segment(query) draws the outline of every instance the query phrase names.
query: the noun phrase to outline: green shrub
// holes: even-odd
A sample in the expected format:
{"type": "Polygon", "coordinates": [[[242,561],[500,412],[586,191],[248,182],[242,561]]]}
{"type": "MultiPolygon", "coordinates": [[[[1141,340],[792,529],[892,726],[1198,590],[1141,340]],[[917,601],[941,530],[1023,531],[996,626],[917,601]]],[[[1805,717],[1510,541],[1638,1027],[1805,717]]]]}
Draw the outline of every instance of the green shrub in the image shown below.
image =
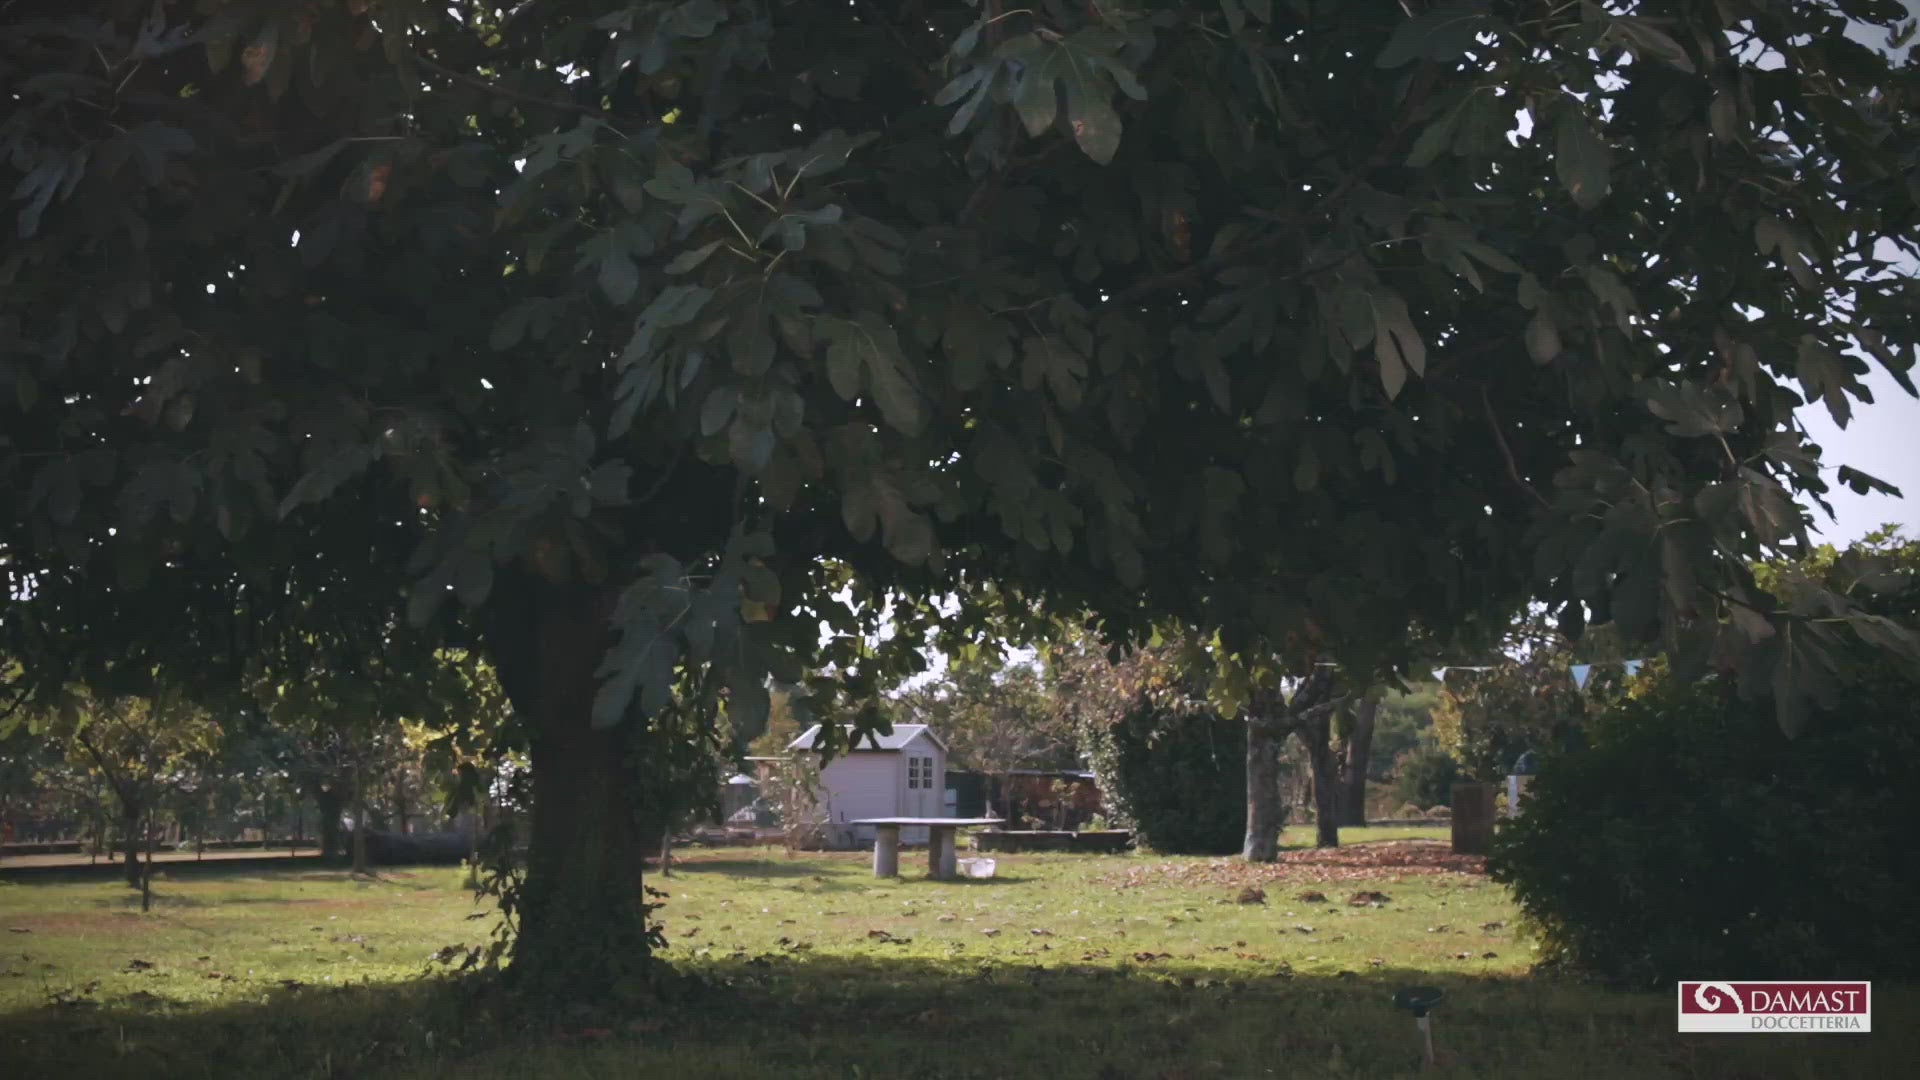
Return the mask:
{"type": "Polygon", "coordinates": [[[1445,750],[1430,742],[1425,742],[1401,754],[1395,765],[1395,795],[1403,802],[1421,806],[1450,805],[1452,785],[1461,778],[1459,765],[1445,750]]]}
{"type": "Polygon", "coordinates": [[[1108,812],[1121,827],[1134,827],[1139,844],[1159,852],[1186,854],[1232,854],[1240,851],[1245,837],[1245,724],[1207,711],[1169,713],[1141,704],[1126,713],[1122,721],[1083,732],[1083,741],[1093,767],[1100,777],[1108,812]]]}
{"type": "Polygon", "coordinates": [[[1920,818],[1920,726],[1914,725],[1913,686],[1887,678],[1858,687],[1796,740],[1782,735],[1767,704],[1739,705],[1718,683],[1688,684],[1660,674],[1639,694],[1598,716],[1590,749],[1550,756],[1529,788],[1522,816],[1501,828],[1490,865],[1494,879],[1508,884],[1553,962],[1616,982],[1650,985],[1686,978],[1893,978],[1920,975],[1920,923],[1911,914],[1920,886],[1920,846],[1912,837],[1920,818]]]}

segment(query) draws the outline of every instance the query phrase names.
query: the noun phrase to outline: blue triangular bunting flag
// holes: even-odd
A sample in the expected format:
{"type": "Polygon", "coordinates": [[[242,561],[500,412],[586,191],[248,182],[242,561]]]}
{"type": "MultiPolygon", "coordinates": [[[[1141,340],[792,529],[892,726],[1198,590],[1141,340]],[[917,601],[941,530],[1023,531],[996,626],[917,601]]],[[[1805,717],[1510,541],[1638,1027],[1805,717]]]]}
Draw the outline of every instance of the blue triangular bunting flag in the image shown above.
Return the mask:
{"type": "Polygon", "coordinates": [[[1573,665],[1571,669],[1574,680],[1578,689],[1584,689],[1591,675],[1592,665],[1573,665]]]}

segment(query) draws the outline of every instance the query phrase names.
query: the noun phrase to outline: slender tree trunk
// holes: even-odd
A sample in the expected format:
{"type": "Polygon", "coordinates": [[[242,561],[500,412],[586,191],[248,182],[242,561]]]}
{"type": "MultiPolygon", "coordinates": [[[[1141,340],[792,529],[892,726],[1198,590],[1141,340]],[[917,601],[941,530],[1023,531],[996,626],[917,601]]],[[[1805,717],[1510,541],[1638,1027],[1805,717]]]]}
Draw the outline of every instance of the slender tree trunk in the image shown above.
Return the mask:
{"type": "Polygon", "coordinates": [[[610,591],[508,578],[495,586],[509,590],[496,597],[487,644],[517,714],[531,721],[531,839],[510,976],[522,990],[539,1000],[604,1001],[608,995],[638,988],[653,949],[640,889],[644,855],[636,817],[630,723],[596,730],[590,715],[599,680],[594,675],[612,640],[609,623],[614,597],[610,591]]]}
{"type": "Polygon", "coordinates": [[[1246,827],[1242,853],[1245,860],[1252,862],[1273,862],[1277,860],[1280,834],[1285,822],[1285,809],[1279,782],[1282,740],[1261,724],[1249,723],[1246,728],[1246,827]]]}
{"type": "Polygon", "coordinates": [[[355,818],[352,836],[352,874],[368,874],[366,834],[368,823],[366,794],[363,772],[357,763],[354,770],[355,807],[354,812],[355,818]]]}
{"type": "Polygon", "coordinates": [[[1339,786],[1330,741],[1330,716],[1328,710],[1320,710],[1300,727],[1300,735],[1306,745],[1311,770],[1316,823],[1316,848],[1330,848],[1339,846],[1339,786]]]}
{"type": "Polygon", "coordinates": [[[322,859],[331,859],[342,851],[340,820],[343,800],[338,792],[316,784],[314,794],[318,815],[318,842],[322,859]]]}
{"type": "Polygon", "coordinates": [[[141,845],[138,838],[143,814],[137,809],[123,810],[123,827],[125,846],[123,869],[127,884],[131,887],[137,889],[141,887],[142,877],[140,862],[141,845]]]}
{"type": "Polygon", "coordinates": [[[151,911],[151,886],[154,843],[154,831],[152,817],[150,813],[146,821],[145,842],[145,869],[140,875],[140,884],[143,913],[151,911]]]}
{"type": "Polygon", "coordinates": [[[402,835],[410,833],[409,820],[409,808],[406,795],[406,772],[404,768],[397,772],[397,777],[394,788],[394,801],[397,820],[397,832],[402,835]]]}
{"type": "Polygon", "coordinates": [[[1379,704],[1376,698],[1363,698],[1355,705],[1352,715],[1352,726],[1346,740],[1342,770],[1342,824],[1360,826],[1366,825],[1366,791],[1371,745],[1379,704]]]}

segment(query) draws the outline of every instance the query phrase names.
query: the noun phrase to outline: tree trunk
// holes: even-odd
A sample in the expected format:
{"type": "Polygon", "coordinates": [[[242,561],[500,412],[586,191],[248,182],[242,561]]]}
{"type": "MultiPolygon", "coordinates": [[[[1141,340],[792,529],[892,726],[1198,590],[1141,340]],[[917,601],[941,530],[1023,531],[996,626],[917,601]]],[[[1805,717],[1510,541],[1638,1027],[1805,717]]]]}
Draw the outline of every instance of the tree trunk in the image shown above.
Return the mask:
{"type": "Polygon", "coordinates": [[[339,793],[321,785],[316,785],[313,794],[317,808],[318,819],[317,824],[320,855],[322,859],[331,859],[344,850],[341,841],[340,819],[343,801],[339,793]]]}
{"type": "Polygon", "coordinates": [[[631,722],[596,731],[590,719],[599,680],[594,673],[613,639],[608,622],[615,597],[608,591],[508,579],[493,611],[487,645],[517,714],[529,720],[532,794],[530,847],[510,976],[522,991],[540,1001],[600,1001],[640,987],[653,946],[640,891],[643,857],[635,811],[631,722]]]}
{"type": "Polygon", "coordinates": [[[368,874],[367,844],[368,814],[364,779],[362,770],[357,764],[354,771],[355,806],[354,810],[355,818],[352,836],[352,861],[351,874],[368,874]]]}
{"type": "Polygon", "coordinates": [[[1277,860],[1280,834],[1285,822],[1285,810],[1279,783],[1282,740],[1262,725],[1249,723],[1247,727],[1246,774],[1246,825],[1242,857],[1249,862],[1273,862],[1277,860]]]}
{"type": "Polygon", "coordinates": [[[409,808],[406,793],[407,774],[402,768],[396,773],[397,778],[394,787],[394,798],[397,832],[402,835],[406,835],[410,832],[409,821],[409,808]]]}
{"type": "Polygon", "coordinates": [[[151,908],[151,885],[154,842],[154,831],[151,814],[146,821],[145,842],[145,867],[140,875],[141,909],[143,913],[149,912],[151,908]]]}
{"type": "Polygon", "coordinates": [[[1342,805],[1341,824],[1360,826],[1366,825],[1366,789],[1370,758],[1370,750],[1379,704],[1378,700],[1370,697],[1361,699],[1354,708],[1352,727],[1346,739],[1342,769],[1342,805]]]}
{"type": "Polygon", "coordinates": [[[1339,788],[1330,741],[1330,716],[1328,710],[1321,710],[1299,729],[1301,738],[1305,741],[1311,770],[1316,823],[1316,848],[1330,848],[1339,846],[1339,788]]]}
{"type": "Polygon", "coordinates": [[[138,838],[143,815],[136,809],[123,811],[123,827],[125,848],[123,868],[127,884],[134,889],[142,888],[142,875],[140,861],[141,846],[138,838]]]}

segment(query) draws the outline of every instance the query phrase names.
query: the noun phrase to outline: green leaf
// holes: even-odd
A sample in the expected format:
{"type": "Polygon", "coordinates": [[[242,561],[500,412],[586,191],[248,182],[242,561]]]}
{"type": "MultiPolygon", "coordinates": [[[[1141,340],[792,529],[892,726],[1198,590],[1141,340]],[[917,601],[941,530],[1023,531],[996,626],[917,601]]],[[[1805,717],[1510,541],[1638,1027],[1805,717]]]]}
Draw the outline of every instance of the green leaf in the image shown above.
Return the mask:
{"type": "Polygon", "coordinates": [[[856,541],[864,543],[872,537],[878,525],[879,518],[874,489],[871,483],[854,483],[848,485],[843,493],[841,506],[843,522],[849,533],[856,541]]]}
{"type": "Polygon", "coordinates": [[[1529,354],[1536,363],[1544,364],[1549,363],[1558,357],[1563,349],[1558,329],[1547,307],[1543,305],[1538,308],[1528,323],[1525,332],[1525,341],[1529,354]]]}
{"type": "Polygon", "coordinates": [[[480,607],[488,597],[494,581],[494,569],[491,557],[483,551],[468,551],[461,556],[453,580],[455,593],[462,603],[470,609],[480,607]]]}
{"type": "Polygon", "coordinates": [[[1583,108],[1570,98],[1560,108],[1556,126],[1555,160],[1557,175],[1577,205],[1583,209],[1594,209],[1604,200],[1610,189],[1612,150],[1593,128],[1583,108]]]}
{"type": "Polygon", "coordinates": [[[724,428],[733,415],[737,400],[737,394],[731,386],[719,386],[710,391],[703,403],[700,415],[700,427],[702,436],[711,436],[724,428]]]}
{"type": "Polygon", "coordinates": [[[638,287],[639,273],[637,264],[625,247],[614,242],[609,242],[600,263],[598,279],[599,286],[612,303],[623,306],[631,300],[638,287]]]}
{"type": "Polygon", "coordinates": [[[1060,96],[1064,93],[1067,125],[1077,145],[1089,158],[1103,165],[1110,163],[1117,151],[1122,133],[1121,121],[1111,102],[1115,87],[1132,97],[1143,100],[1146,92],[1132,73],[1113,54],[1125,42],[1123,37],[1105,28],[1091,27],[1054,42],[1033,35],[1011,42],[1005,53],[1022,57],[1028,64],[1017,87],[1014,105],[1030,136],[1039,136],[1051,127],[1058,116],[1060,96]]]}
{"type": "Polygon", "coordinates": [[[1374,323],[1373,343],[1384,389],[1389,399],[1395,398],[1403,387],[1409,371],[1415,374],[1424,374],[1426,359],[1425,346],[1410,318],[1404,301],[1397,293],[1382,289],[1370,294],[1374,323]]]}
{"type": "Polygon", "coordinates": [[[1427,12],[1398,24],[1375,62],[1378,68],[1390,69],[1423,59],[1444,63],[1456,61],[1476,46],[1478,36],[1484,33],[1501,33],[1507,29],[1506,24],[1490,15],[1488,0],[1451,0],[1437,5],[1427,12]]]}
{"type": "Polygon", "coordinates": [[[1655,415],[1669,422],[1668,432],[1683,438],[1730,434],[1738,430],[1744,418],[1740,404],[1731,391],[1723,387],[1688,381],[1649,380],[1644,384],[1648,397],[1648,408],[1655,415]]]}
{"type": "Polygon", "coordinates": [[[1425,127],[1415,141],[1404,164],[1412,168],[1423,168],[1431,164],[1451,145],[1460,117],[1459,109],[1450,109],[1425,127]]]}
{"type": "Polygon", "coordinates": [[[715,240],[699,247],[684,251],[668,262],[664,268],[666,273],[676,275],[686,273],[700,266],[721,244],[722,240],[715,240]]]}
{"type": "Polygon", "coordinates": [[[309,177],[321,169],[344,149],[350,142],[345,139],[339,139],[317,150],[291,158],[274,167],[273,174],[285,179],[296,179],[309,177]]]}
{"type": "Polygon", "coordinates": [[[861,384],[862,362],[857,340],[847,331],[830,332],[826,361],[829,382],[837,396],[844,401],[851,401],[859,395],[861,384]]]}
{"type": "Polygon", "coordinates": [[[1318,484],[1320,463],[1311,443],[1302,443],[1299,455],[1296,460],[1295,469],[1293,477],[1295,488],[1302,493],[1313,491],[1318,484]]]}
{"type": "Polygon", "coordinates": [[[1689,74],[1694,73],[1696,69],[1691,58],[1680,43],[1660,29],[1648,18],[1632,16],[1615,16],[1611,18],[1612,33],[1635,54],[1636,59],[1656,59],[1689,74]]]}
{"type": "Polygon", "coordinates": [[[489,339],[489,346],[496,351],[504,351],[517,345],[525,335],[531,311],[529,304],[521,303],[509,307],[496,318],[489,339]]]}

